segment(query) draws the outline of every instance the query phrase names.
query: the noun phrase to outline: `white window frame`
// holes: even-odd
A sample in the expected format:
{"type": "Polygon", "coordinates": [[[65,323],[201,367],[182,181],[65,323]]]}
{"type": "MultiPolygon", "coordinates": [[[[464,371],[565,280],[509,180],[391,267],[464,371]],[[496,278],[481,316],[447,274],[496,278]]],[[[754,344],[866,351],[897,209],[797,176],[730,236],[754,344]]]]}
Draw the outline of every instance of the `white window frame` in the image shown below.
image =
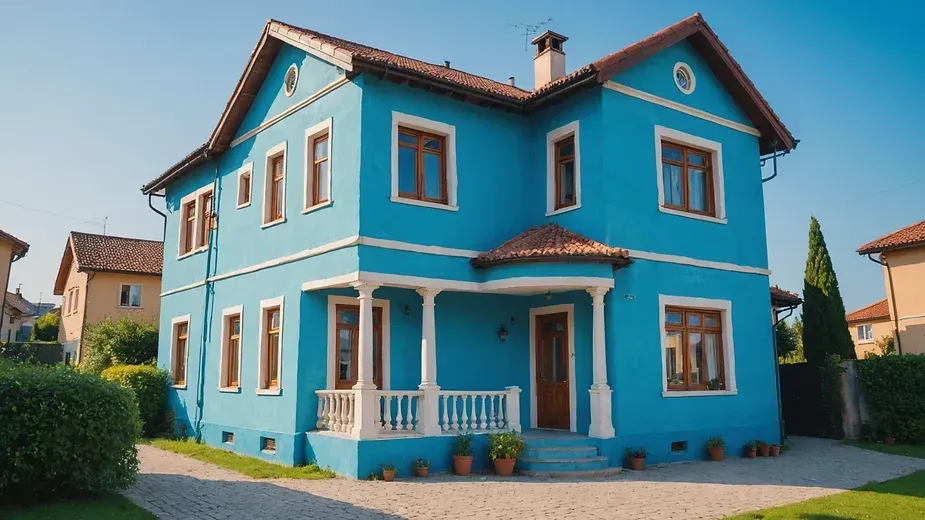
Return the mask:
{"type": "Polygon", "coordinates": [[[681,296],[659,294],[659,334],[660,340],[658,346],[660,350],[662,396],[668,398],[737,395],[737,390],[735,372],[735,353],[732,318],[732,302],[728,300],[681,296]],[[726,389],[722,390],[689,391],[685,390],[669,390],[667,382],[665,347],[667,343],[666,320],[666,307],[679,307],[708,309],[721,312],[723,341],[722,340],[726,389]]]}
{"type": "Polygon", "coordinates": [[[282,368],[284,332],[284,295],[269,299],[261,300],[259,308],[260,314],[259,321],[258,376],[256,393],[259,395],[281,395],[283,386],[282,379],[282,368]],[[278,364],[277,368],[278,372],[278,383],[277,388],[269,388],[262,386],[266,375],[264,368],[264,361],[266,358],[268,345],[266,336],[268,324],[266,322],[266,311],[274,307],[279,307],[280,311],[280,324],[279,345],[278,364]]]}
{"type": "Polygon", "coordinates": [[[870,343],[874,343],[875,341],[873,335],[873,324],[860,324],[856,326],[856,332],[859,344],[870,343]],[[862,335],[862,330],[869,332],[869,336],[867,335],[862,335]]]}
{"type": "Polygon", "coordinates": [[[170,387],[177,389],[186,389],[189,384],[190,371],[188,362],[192,335],[191,324],[191,314],[175,317],[171,319],[169,365],[168,369],[170,376],[170,387]],[[177,328],[181,323],[186,323],[187,327],[187,346],[185,354],[185,362],[186,370],[185,381],[183,385],[178,385],[174,384],[176,377],[175,369],[176,365],[174,358],[176,351],[177,328]]]}
{"type": "Polygon", "coordinates": [[[440,122],[416,116],[393,111],[392,116],[391,141],[391,201],[404,204],[458,212],[457,190],[458,186],[456,156],[456,133],[455,126],[440,122]],[[444,136],[446,144],[446,178],[447,204],[399,197],[398,144],[399,126],[406,127],[426,132],[444,136]]]}
{"type": "Polygon", "coordinates": [[[333,193],[332,189],[333,179],[333,118],[329,118],[305,130],[305,160],[303,172],[303,214],[323,208],[332,204],[333,200],[333,193]],[[314,139],[326,133],[328,137],[328,200],[312,206],[314,184],[313,174],[314,164],[314,139]]]}
{"type": "Polygon", "coordinates": [[[692,94],[696,87],[696,77],[691,67],[687,64],[683,62],[678,62],[673,66],[672,78],[679,91],[686,95],[692,94]],[[683,89],[677,81],[677,71],[683,68],[689,77],[690,83],[687,90],[683,89]]]}
{"type": "Polygon", "coordinates": [[[546,135],[547,175],[547,195],[546,216],[548,217],[576,210],[581,208],[580,140],[579,131],[579,121],[572,122],[550,131],[546,135]],[[555,179],[556,171],[556,159],[555,155],[556,143],[569,136],[573,136],[575,151],[575,196],[576,200],[574,205],[555,210],[557,196],[555,179]]]}
{"type": "Polygon", "coordinates": [[[658,191],[658,210],[663,213],[716,223],[721,224],[727,224],[726,213],[723,168],[723,155],[721,143],[676,130],[661,126],[655,125],[656,178],[658,191]],[[716,216],[703,215],[665,207],[665,188],[662,176],[662,139],[664,139],[711,152],[711,169],[713,177],[714,200],[716,216]]]}
{"type": "Polygon", "coordinates": [[[219,369],[219,381],[218,390],[222,392],[237,393],[241,393],[242,357],[244,342],[244,318],[243,305],[237,305],[222,310],[222,315],[219,369]],[[236,315],[239,317],[241,330],[238,349],[238,365],[237,369],[239,382],[237,387],[229,387],[226,375],[226,352],[229,348],[228,327],[229,318],[236,315]]]}
{"type": "Polygon", "coordinates": [[[250,206],[252,202],[254,178],[253,173],[253,162],[249,162],[237,170],[237,177],[236,210],[250,206]],[[247,202],[241,203],[242,193],[242,180],[245,175],[249,176],[250,180],[248,184],[248,194],[247,202]]]}
{"type": "MultiPolygon", "coordinates": [[[[177,259],[185,258],[208,249],[209,244],[207,243],[203,246],[197,246],[201,240],[201,228],[199,220],[201,217],[200,204],[203,196],[213,190],[213,183],[209,183],[184,197],[180,200],[179,213],[179,223],[177,259]],[[184,253],[182,248],[186,238],[185,226],[186,220],[183,208],[190,202],[194,202],[194,212],[195,218],[193,228],[194,235],[193,240],[193,248],[188,252],[184,253]]],[[[213,196],[212,210],[214,214],[216,202],[213,196]]]]}
{"type": "MultiPolygon", "coordinates": [[[[334,390],[337,376],[334,361],[331,357],[336,348],[336,309],[337,305],[344,305],[359,306],[360,302],[356,297],[328,295],[328,326],[326,352],[326,389],[334,390]]],[[[390,301],[386,299],[372,299],[372,306],[382,308],[382,323],[382,386],[381,390],[390,390],[390,301]]]]}
{"type": "Polygon", "coordinates": [[[261,228],[266,228],[286,222],[286,199],[288,175],[288,164],[287,141],[284,141],[274,146],[267,151],[265,155],[265,167],[263,195],[263,210],[261,216],[261,228]],[[283,157],[283,170],[282,215],[280,219],[273,221],[269,221],[270,211],[271,192],[272,178],[271,159],[281,154],[283,157]]]}
{"type": "Polygon", "coordinates": [[[129,309],[139,309],[143,308],[143,288],[142,284],[136,283],[120,283],[119,286],[117,305],[118,308],[129,309]],[[131,287],[138,287],[139,299],[139,306],[131,306],[131,287]],[[129,294],[129,305],[122,305],[121,298],[122,290],[124,286],[129,286],[130,289],[129,294]]]}

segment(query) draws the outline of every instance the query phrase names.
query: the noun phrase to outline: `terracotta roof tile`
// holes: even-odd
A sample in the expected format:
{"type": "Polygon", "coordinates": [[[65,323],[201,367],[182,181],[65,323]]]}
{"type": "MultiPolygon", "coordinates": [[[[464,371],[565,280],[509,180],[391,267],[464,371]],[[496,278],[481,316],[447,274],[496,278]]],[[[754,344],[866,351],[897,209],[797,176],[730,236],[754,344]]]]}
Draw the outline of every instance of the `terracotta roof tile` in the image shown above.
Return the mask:
{"type": "Polygon", "coordinates": [[[7,291],[5,301],[6,305],[24,316],[33,316],[36,312],[35,306],[19,294],[7,291]]]}
{"type": "Polygon", "coordinates": [[[889,319],[890,316],[888,302],[886,298],[884,299],[862,308],[846,314],[847,322],[868,321],[884,319],[889,319]]]}
{"type": "Polygon", "coordinates": [[[802,300],[799,295],[782,289],[777,286],[770,286],[770,294],[772,305],[783,306],[802,305],[802,300]]]}
{"type": "Polygon", "coordinates": [[[582,261],[607,262],[622,265],[629,264],[628,251],[615,247],[611,247],[568,230],[556,224],[549,224],[532,228],[503,243],[502,245],[475,258],[472,263],[479,268],[499,264],[542,260],[557,261],[582,261]]]}
{"type": "Polygon", "coordinates": [[[874,253],[906,246],[921,244],[925,245],[925,220],[918,223],[908,226],[860,246],[857,250],[858,253],[863,254],[874,253]]]}
{"type": "Polygon", "coordinates": [[[71,232],[71,242],[79,269],[83,271],[106,271],[158,275],[162,274],[163,258],[163,242],[158,241],[91,234],[76,232],[71,232]]]}

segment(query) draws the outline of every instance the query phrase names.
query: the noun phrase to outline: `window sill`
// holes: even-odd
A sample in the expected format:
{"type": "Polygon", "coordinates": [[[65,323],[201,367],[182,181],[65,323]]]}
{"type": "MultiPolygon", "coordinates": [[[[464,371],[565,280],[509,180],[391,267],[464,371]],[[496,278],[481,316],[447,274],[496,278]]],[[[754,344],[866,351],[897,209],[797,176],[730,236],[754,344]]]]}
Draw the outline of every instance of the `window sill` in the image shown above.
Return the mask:
{"type": "Polygon", "coordinates": [[[132,310],[143,310],[143,307],[139,306],[127,306],[117,305],[117,308],[121,309],[132,310]]]}
{"type": "Polygon", "coordinates": [[[240,387],[218,387],[218,391],[220,392],[227,393],[241,393],[241,391],[240,387]]]}
{"type": "Polygon", "coordinates": [[[193,250],[189,252],[177,256],[177,260],[181,260],[205,251],[208,249],[208,246],[204,246],[193,250]]]}
{"type": "Polygon", "coordinates": [[[273,388],[271,389],[257,389],[256,392],[257,395],[270,396],[277,396],[281,395],[281,388],[273,388]]]}
{"type": "Polygon", "coordinates": [[[172,383],[171,388],[179,390],[185,390],[187,389],[187,385],[185,384],[180,385],[174,384],[173,385],[172,383]]]}
{"type": "Polygon", "coordinates": [[[459,207],[451,205],[405,198],[396,196],[393,196],[389,198],[393,202],[410,205],[450,211],[458,211],[459,207]]]}
{"type": "Polygon", "coordinates": [[[269,450],[265,449],[260,451],[266,455],[271,455],[275,456],[276,452],[276,450],[269,450]]]}
{"type": "Polygon", "coordinates": [[[330,200],[324,202],[308,207],[302,210],[302,213],[305,214],[324,208],[330,206],[333,202],[330,200]]]}
{"type": "Polygon", "coordinates": [[[667,398],[701,397],[712,396],[732,396],[738,394],[737,390],[724,390],[690,391],[677,390],[673,391],[662,391],[662,397],[667,398]]]}
{"type": "Polygon", "coordinates": [[[286,218],[285,217],[272,222],[262,224],[260,229],[264,229],[272,227],[286,222],[286,218]]]}
{"type": "Polygon", "coordinates": [[[249,201],[243,204],[240,204],[236,206],[236,209],[241,209],[247,207],[251,205],[251,202],[249,201]]]}
{"type": "Polygon", "coordinates": [[[574,205],[565,207],[555,210],[551,211],[547,211],[545,215],[547,217],[553,216],[569,212],[574,210],[581,209],[581,203],[577,203],[574,205]]]}
{"type": "Polygon", "coordinates": [[[683,211],[665,207],[663,206],[659,206],[659,211],[669,214],[699,220],[721,224],[727,224],[728,220],[724,218],[720,218],[683,211]]]}
{"type": "Polygon", "coordinates": [[[875,340],[871,340],[860,340],[856,343],[861,344],[874,344],[875,342],[875,340]]]}

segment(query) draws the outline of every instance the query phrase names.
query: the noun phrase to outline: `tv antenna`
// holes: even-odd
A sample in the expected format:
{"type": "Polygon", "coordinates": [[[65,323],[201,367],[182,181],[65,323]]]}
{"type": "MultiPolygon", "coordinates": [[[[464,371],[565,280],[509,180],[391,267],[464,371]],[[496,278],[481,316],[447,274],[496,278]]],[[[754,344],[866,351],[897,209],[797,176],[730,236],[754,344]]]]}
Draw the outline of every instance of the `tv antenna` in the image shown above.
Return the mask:
{"type": "Polygon", "coordinates": [[[509,23],[506,25],[517,29],[524,34],[525,51],[529,49],[529,44],[531,36],[534,36],[538,32],[540,28],[552,21],[552,17],[546,20],[533,24],[522,24],[524,23],[516,24],[509,23]]]}

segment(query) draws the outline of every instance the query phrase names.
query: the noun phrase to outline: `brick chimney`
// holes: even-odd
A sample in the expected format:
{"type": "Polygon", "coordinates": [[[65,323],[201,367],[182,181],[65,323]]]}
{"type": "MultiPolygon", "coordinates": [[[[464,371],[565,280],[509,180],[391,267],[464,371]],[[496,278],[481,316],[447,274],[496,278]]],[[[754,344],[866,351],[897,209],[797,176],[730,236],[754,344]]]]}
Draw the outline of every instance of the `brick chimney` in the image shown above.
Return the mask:
{"type": "Polygon", "coordinates": [[[535,75],[534,90],[538,89],[553,81],[565,76],[565,55],[562,44],[569,38],[548,30],[532,40],[532,44],[536,46],[536,55],[534,59],[534,69],[535,75]]]}

